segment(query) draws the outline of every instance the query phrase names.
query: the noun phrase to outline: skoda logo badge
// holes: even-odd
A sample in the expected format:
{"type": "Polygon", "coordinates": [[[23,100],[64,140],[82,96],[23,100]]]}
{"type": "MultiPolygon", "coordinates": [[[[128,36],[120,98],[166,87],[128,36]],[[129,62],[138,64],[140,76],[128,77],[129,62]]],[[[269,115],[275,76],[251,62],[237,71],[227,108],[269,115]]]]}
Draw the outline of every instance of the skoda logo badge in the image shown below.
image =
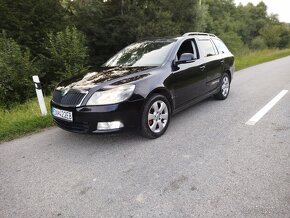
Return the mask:
{"type": "Polygon", "coordinates": [[[61,91],[61,95],[64,96],[68,93],[69,89],[62,89],[61,91]]]}

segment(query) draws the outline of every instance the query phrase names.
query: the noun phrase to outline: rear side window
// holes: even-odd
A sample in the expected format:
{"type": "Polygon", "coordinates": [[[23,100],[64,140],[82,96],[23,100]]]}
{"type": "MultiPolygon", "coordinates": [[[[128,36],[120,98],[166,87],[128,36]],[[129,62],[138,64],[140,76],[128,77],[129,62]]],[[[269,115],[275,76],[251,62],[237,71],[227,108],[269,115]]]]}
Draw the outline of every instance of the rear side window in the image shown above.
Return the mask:
{"type": "Polygon", "coordinates": [[[204,57],[208,57],[216,55],[216,53],[212,43],[209,39],[202,39],[204,40],[199,40],[199,44],[201,52],[201,55],[204,57]]]}
{"type": "Polygon", "coordinates": [[[229,53],[229,51],[225,44],[220,40],[218,39],[212,39],[217,48],[217,49],[220,55],[221,54],[229,53]]]}

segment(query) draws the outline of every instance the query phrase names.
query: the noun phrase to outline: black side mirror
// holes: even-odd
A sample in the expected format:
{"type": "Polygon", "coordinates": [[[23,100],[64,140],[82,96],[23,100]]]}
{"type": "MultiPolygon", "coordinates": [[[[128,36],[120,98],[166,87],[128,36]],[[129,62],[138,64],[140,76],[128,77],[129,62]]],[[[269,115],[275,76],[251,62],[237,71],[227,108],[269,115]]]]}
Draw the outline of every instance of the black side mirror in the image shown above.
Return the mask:
{"type": "Polygon", "coordinates": [[[184,53],[179,57],[181,58],[177,61],[174,60],[172,63],[172,66],[173,70],[177,70],[179,69],[178,65],[183,64],[190,63],[195,61],[195,58],[193,54],[191,53],[184,53]]]}
{"type": "Polygon", "coordinates": [[[183,53],[180,57],[179,61],[177,62],[184,63],[188,63],[193,61],[194,59],[194,55],[191,53],[183,53]]]}

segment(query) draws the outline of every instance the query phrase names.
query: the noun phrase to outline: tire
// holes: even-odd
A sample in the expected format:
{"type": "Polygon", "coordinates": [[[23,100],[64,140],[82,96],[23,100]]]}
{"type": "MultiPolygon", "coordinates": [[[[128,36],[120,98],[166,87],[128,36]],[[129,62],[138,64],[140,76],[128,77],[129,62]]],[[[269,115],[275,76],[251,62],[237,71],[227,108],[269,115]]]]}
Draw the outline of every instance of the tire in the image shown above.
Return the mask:
{"type": "Polygon", "coordinates": [[[141,120],[141,134],[145,137],[151,139],[155,139],[163,135],[167,129],[170,122],[171,114],[171,109],[170,104],[166,97],[162,95],[158,94],[154,94],[147,100],[143,108],[141,120]]]}
{"type": "Polygon", "coordinates": [[[220,82],[220,86],[219,91],[218,93],[214,95],[215,98],[219,100],[224,100],[228,97],[230,90],[230,78],[228,74],[226,72],[222,77],[220,82]]]}

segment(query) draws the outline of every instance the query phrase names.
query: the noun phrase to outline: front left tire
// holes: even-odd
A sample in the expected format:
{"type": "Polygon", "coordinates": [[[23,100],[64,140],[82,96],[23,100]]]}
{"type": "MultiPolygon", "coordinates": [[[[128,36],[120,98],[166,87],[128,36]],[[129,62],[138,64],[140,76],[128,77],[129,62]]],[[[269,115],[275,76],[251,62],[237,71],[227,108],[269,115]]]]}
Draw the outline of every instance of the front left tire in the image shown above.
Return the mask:
{"type": "Polygon", "coordinates": [[[141,120],[141,133],[144,137],[148,138],[153,139],[157,138],[163,135],[166,131],[170,122],[171,114],[171,109],[170,104],[166,97],[162,95],[158,94],[154,94],[147,100],[143,108],[141,120]]]}

